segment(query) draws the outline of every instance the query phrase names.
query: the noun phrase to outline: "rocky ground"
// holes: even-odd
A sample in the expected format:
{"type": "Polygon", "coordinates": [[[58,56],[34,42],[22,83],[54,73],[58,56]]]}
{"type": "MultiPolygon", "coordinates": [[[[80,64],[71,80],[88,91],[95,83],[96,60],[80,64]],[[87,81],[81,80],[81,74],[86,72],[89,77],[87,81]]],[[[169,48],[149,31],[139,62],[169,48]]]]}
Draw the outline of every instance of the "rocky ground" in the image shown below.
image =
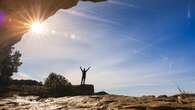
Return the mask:
{"type": "Polygon", "coordinates": [[[127,96],[111,95],[97,95],[93,96],[77,96],[71,97],[51,98],[41,98],[34,96],[30,96],[24,97],[16,96],[4,98],[0,98],[0,110],[195,110],[195,97],[194,95],[182,96],[174,96],[170,97],[164,96],[156,97],[152,96],[134,97],[127,96]]]}

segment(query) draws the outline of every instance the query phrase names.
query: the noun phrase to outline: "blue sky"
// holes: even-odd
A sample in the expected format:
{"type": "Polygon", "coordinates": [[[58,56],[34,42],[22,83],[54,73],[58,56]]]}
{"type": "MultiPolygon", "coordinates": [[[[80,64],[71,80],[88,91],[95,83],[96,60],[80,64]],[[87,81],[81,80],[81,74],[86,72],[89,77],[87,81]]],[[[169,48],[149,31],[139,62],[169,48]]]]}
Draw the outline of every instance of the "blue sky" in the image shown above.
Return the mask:
{"type": "Polygon", "coordinates": [[[47,77],[50,72],[55,72],[63,75],[74,84],[80,84],[81,74],[79,68],[82,64],[83,67],[92,66],[91,70],[87,74],[87,83],[94,84],[97,92],[103,90],[115,94],[134,95],[139,96],[152,94],[156,95],[163,94],[173,94],[177,93],[177,85],[190,92],[195,92],[193,86],[195,83],[195,68],[194,70],[195,60],[194,58],[195,54],[194,47],[195,39],[195,1],[191,0],[110,0],[107,2],[95,4],[88,2],[80,2],[78,6],[68,10],[61,10],[44,22],[45,33],[37,34],[29,31],[29,32],[25,34],[21,42],[16,45],[16,49],[21,51],[23,55],[22,60],[24,64],[19,68],[19,73],[15,74],[15,77],[25,79],[30,78],[42,81],[47,77]]]}

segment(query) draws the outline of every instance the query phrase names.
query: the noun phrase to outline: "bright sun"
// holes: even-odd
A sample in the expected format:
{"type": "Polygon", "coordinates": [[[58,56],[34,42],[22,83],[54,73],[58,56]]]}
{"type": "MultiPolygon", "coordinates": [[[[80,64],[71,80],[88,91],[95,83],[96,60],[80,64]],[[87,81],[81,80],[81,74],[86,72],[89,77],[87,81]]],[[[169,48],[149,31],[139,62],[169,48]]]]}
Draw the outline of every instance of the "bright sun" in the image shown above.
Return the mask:
{"type": "Polygon", "coordinates": [[[42,23],[38,22],[35,22],[31,24],[31,31],[35,33],[39,34],[43,33],[44,29],[44,27],[42,23]]]}

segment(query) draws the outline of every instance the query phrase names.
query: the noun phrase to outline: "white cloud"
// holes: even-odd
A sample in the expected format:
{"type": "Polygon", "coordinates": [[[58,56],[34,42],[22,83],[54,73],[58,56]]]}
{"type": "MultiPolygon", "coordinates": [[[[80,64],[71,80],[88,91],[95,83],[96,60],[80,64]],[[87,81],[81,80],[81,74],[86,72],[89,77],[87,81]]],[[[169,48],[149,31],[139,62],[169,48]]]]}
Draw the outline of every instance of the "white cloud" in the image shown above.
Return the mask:
{"type": "Polygon", "coordinates": [[[141,8],[133,4],[125,3],[121,1],[120,2],[116,0],[110,0],[107,2],[115,5],[116,5],[128,7],[133,8],[141,8]]]}
{"type": "Polygon", "coordinates": [[[15,73],[12,77],[12,78],[21,80],[25,80],[32,79],[31,76],[27,75],[29,74],[19,72],[17,73],[15,73]]]}
{"type": "Polygon", "coordinates": [[[80,17],[86,18],[86,19],[98,21],[104,23],[115,25],[120,25],[120,23],[116,22],[113,21],[108,19],[99,17],[95,15],[91,15],[86,13],[77,11],[72,9],[73,10],[63,10],[64,13],[65,11],[65,13],[80,17]]]}

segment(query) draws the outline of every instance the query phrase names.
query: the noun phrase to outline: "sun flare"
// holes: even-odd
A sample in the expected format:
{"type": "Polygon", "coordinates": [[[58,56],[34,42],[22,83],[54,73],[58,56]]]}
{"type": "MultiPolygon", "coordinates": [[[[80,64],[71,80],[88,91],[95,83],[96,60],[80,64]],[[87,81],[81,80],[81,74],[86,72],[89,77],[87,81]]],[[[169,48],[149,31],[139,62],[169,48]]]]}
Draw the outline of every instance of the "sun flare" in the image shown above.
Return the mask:
{"type": "Polygon", "coordinates": [[[44,25],[42,23],[38,22],[33,22],[31,25],[31,31],[34,33],[40,34],[43,33],[44,29],[44,25]]]}

